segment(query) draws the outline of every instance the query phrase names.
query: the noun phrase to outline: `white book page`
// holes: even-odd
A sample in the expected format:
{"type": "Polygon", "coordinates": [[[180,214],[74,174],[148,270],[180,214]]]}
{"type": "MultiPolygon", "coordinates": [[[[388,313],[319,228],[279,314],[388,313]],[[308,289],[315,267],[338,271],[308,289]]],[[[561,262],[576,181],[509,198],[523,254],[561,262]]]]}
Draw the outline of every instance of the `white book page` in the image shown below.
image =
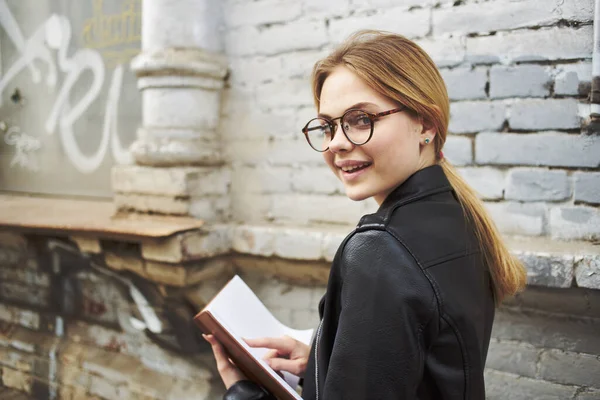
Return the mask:
{"type": "MultiPolygon", "coordinates": [[[[241,338],[278,337],[287,335],[309,345],[314,329],[302,330],[297,330],[286,326],[277,320],[254,293],[237,274],[219,293],[211,302],[207,308],[233,336],[245,348],[278,380],[283,381],[280,376],[271,369],[261,358],[269,351],[263,348],[250,348],[241,338]]],[[[298,386],[299,377],[284,371],[285,382],[294,389],[298,386]]]]}

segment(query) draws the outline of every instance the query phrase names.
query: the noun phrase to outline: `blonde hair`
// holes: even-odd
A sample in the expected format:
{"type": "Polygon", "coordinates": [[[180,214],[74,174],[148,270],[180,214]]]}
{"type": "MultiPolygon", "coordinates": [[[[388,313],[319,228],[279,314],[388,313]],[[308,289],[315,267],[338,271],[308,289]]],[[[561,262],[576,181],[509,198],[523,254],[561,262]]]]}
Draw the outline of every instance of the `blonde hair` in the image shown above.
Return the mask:
{"type": "Polygon", "coordinates": [[[315,64],[312,77],[313,93],[316,106],[319,110],[321,90],[326,79],[337,66],[345,66],[361,78],[377,92],[405,106],[429,128],[433,128],[436,133],[434,141],[436,161],[442,168],[455,192],[467,218],[472,225],[481,246],[484,261],[490,270],[496,301],[498,305],[505,296],[514,294],[525,286],[526,274],[522,264],[510,253],[492,219],[488,214],[476,193],[464,180],[447,160],[440,155],[446,139],[449,120],[449,100],[445,84],[433,61],[418,45],[400,35],[377,31],[360,31],[352,36],[328,56],[315,64]]]}

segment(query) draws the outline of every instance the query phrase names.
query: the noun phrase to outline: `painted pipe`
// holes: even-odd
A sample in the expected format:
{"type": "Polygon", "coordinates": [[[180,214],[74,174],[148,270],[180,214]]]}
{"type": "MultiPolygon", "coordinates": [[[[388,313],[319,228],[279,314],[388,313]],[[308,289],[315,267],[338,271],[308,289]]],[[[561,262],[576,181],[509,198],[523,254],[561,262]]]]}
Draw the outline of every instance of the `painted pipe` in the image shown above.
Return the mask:
{"type": "Polygon", "coordinates": [[[594,27],[593,25],[594,32],[592,60],[592,81],[590,101],[591,105],[591,112],[590,117],[592,120],[596,120],[600,119],[600,0],[595,0],[594,27]]]}

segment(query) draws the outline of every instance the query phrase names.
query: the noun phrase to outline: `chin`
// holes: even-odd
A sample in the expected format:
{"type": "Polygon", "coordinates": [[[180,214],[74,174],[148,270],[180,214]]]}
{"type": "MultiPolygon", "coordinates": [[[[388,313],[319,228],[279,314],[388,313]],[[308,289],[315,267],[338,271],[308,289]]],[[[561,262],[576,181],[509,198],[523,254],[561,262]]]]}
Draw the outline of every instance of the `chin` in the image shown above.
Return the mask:
{"type": "Polygon", "coordinates": [[[363,190],[359,190],[351,188],[346,188],[346,196],[350,199],[354,201],[361,201],[367,199],[373,195],[363,190]]]}

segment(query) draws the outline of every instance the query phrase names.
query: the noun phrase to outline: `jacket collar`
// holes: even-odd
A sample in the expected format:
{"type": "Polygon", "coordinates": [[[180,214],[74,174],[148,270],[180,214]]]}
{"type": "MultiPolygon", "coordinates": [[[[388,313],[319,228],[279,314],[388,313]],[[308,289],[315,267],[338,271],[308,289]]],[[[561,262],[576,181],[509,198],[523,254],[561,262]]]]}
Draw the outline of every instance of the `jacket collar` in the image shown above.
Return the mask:
{"type": "Polygon", "coordinates": [[[436,193],[451,191],[453,190],[441,166],[436,164],[417,171],[389,194],[379,208],[378,213],[388,209],[420,199],[436,193]]]}

